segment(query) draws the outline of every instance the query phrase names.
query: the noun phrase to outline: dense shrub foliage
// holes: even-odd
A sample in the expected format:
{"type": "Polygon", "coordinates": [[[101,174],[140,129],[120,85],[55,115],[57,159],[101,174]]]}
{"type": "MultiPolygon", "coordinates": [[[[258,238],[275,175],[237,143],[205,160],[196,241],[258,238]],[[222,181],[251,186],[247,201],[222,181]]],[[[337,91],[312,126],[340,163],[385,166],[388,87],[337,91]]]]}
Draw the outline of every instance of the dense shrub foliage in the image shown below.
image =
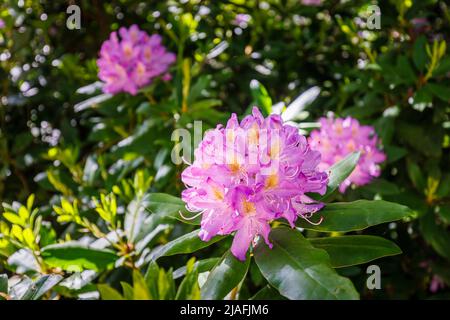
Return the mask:
{"type": "MultiPolygon", "coordinates": [[[[0,5],[0,284],[0,299],[395,299],[449,298],[450,272],[450,58],[446,45],[450,36],[450,16],[447,2],[438,0],[340,1],[271,0],[189,1],[74,1],[81,11],[81,30],[67,27],[67,1],[4,1],[0,5]],[[250,145],[258,146],[259,157],[268,150],[260,138],[267,129],[282,133],[280,144],[272,143],[268,161],[282,159],[278,172],[263,173],[268,162],[258,161],[258,166],[210,166],[199,161],[199,150],[211,147],[211,138],[203,132],[211,128],[236,144],[242,129],[250,138],[257,133],[250,145]],[[377,264],[381,271],[381,290],[367,288],[367,266],[377,264]],[[380,28],[370,28],[373,4],[380,8],[380,28]],[[195,153],[181,151],[199,147],[195,153]]],[[[217,146],[209,156],[215,159],[223,145],[217,146]]],[[[240,155],[247,160],[249,150],[240,155]]]]}

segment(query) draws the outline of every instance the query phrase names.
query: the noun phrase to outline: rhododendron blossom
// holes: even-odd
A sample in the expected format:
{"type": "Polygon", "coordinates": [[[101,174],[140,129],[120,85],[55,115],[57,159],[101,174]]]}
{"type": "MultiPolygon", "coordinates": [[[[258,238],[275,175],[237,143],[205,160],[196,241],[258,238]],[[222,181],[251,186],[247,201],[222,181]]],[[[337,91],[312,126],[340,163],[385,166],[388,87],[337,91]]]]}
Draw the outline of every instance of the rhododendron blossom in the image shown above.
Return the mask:
{"type": "Polygon", "coordinates": [[[379,140],[373,127],[360,124],[356,119],[349,117],[345,118],[320,118],[320,130],[313,130],[308,140],[312,149],[321,152],[322,160],[319,166],[320,170],[326,170],[334,164],[343,159],[351,153],[355,151],[361,151],[361,156],[355,169],[348,178],[341,183],[339,187],[340,192],[343,193],[352,183],[358,186],[364,185],[370,182],[374,177],[378,177],[381,173],[379,164],[386,160],[386,155],[378,148],[379,140]]]}
{"type": "Polygon", "coordinates": [[[100,53],[100,57],[97,62],[99,69],[99,78],[106,83],[103,88],[104,92],[112,94],[123,91],[135,95],[139,88],[149,84],[153,78],[163,75],[163,79],[171,79],[167,72],[169,66],[174,62],[176,58],[175,54],[168,52],[165,47],[161,44],[161,37],[157,34],[149,36],[146,32],[141,31],[135,24],[128,29],[121,27],[118,32],[112,32],[109,39],[102,44],[100,53]]]}
{"type": "Polygon", "coordinates": [[[322,159],[319,152],[311,150],[305,137],[300,135],[297,128],[283,124],[281,117],[273,114],[265,119],[255,106],[252,113],[239,123],[236,114],[232,115],[225,128],[220,125],[206,133],[204,138],[196,150],[194,162],[182,172],[182,180],[188,188],[182,192],[182,199],[186,202],[188,210],[202,215],[200,237],[205,242],[217,235],[225,235],[235,232],[231,251],[239,260],[244,260],[250,246],[257,236],[262,236],[270,247],[272,246],[269,240],[270,222],[278,218],[285,218],[293,228],[298,216],[309,221],[313,214],[322,208],[323,204],[314,201],[305,194],[311,192],[325,194],[329,176],[316,168],[322,159]]]}

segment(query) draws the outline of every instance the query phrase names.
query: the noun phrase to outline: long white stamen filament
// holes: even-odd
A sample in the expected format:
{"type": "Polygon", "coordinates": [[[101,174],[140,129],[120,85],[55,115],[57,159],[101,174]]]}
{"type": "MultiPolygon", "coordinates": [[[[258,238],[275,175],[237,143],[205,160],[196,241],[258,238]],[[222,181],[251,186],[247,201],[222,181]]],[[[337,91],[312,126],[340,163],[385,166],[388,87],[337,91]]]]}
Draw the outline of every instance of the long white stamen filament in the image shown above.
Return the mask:
{"type": "Polygon", "coordinates": [[[195,215],[191,217],[188,217],[184,216],[184,215],[180,209],[179,213],[180,215],[183,219],[188,221],[193,220],[204,213],[205,210],[202,211],[195,215]]]}
{"type": "Polygon", "coordinates": [[[317,225],[316,226],[321,224],[323,220],[323,216],[321,216],[319,221],[317,222],[312,222],[310,219],[303,215],[300,216],[311,224],[313,225],[317,225]]]}

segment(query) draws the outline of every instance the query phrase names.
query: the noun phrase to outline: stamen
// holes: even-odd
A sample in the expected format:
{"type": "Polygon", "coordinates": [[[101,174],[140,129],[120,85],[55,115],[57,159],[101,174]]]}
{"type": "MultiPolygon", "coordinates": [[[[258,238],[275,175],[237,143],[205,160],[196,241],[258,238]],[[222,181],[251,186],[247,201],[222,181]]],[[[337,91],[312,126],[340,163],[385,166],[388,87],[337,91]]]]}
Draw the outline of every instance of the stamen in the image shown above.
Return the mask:
{"type": "Polygon", "coordinates": [[[193,220],[204,213],[207,210],[204,210],[195,215],[191,217],[188,217],[184,216],[182,212],[181,211],[180,209],[179,213],[180,215],[183,219],[188,221],[193,220]]]}
{"type": "Polygon", "coordinates": [[[183,158],[181,158],[184,163],[190,166],[192,165],[187,159],[186,160],[184,156],[181,157],[183,158]]]}
{"type": "Polygon", "coordinates": [[[311,224],[316,226],[321,224],[323,220],[323,216],[321,216],[319,221],[317,222],[313,222],[308,218],[305,216],[301,215],[301,217],[311,224]]]}

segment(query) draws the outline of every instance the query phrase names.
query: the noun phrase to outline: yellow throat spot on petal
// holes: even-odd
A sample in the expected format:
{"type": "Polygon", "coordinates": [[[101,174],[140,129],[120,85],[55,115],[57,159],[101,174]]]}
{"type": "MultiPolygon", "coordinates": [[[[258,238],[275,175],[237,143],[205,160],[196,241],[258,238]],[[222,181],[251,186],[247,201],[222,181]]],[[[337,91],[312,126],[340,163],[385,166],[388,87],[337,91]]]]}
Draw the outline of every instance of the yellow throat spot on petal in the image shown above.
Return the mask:
{"type": "Polygon", "coordinates": [[[232,173],[236,173],[240,171],[240,165],[237,163],[235,162],[228,165],[229,168],[232,173]]]}
{"type": "Polygon", "coordinates": [[[125,56],[128,58],[132,56],[133,50],[133,49],[130,45],[126,44],[124,47],[123,51],[125,56]]]}
{"type": "Polygon", "coordinates": [[[144,56],[146,60],[150,60],[152,55],[151,50],[148,48],[146,48],[144,52],[144,56]]]}
{"type": "Polygon", "coordinates": [[[214,187],[212,187],[214,196],[217,200],[223,200],[224,198],[224,196],[222,192],[218,188],[214,187]]]}
{"type": "Polygon", "coordinates": [[[347,146],[348,150],[353,151],[357,150],[356,149],[356,146],[354,142],[355,141],[349,141],[347,144],[347,146]]]}
{"type": "Polygon", "coordinates": [[[145,67],[144,65],[139,63],[137,66],[137,74],[141,76],[145,74],[145,67]]]}
{"type": "Polygon", "coordinates": [[[276,187],[278,184],[278,180],[279,180],[277,175],[276,174],[272,174],[267,177],[265,183],[265,189],[270,189],[276,187]]]}
{"type": "Polygon", "coordinates": [[[243,212],[244,215],[250,215],[256,213],[256,209],[254,204],[245,200],[244,200],[242,204],[243,212]]]}

